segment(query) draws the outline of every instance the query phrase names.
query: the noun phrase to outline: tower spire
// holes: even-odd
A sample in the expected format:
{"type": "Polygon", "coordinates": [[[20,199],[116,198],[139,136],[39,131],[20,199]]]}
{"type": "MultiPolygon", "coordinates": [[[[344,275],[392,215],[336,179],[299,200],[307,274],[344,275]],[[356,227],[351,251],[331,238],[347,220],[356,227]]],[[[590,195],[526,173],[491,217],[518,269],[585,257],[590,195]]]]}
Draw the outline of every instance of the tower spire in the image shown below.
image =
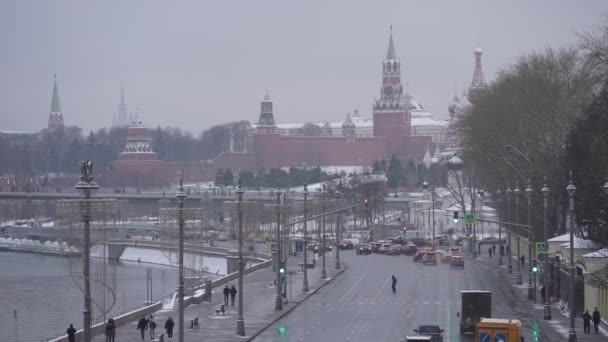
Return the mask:
{"type": "Polygon", "coordinates": [[[389,60],[396,60],[396,54],[393,41],[392,30],[392,25],[390,25],[390,36],[388,49],[386,59],[389,60]]]}
{"type": "Polygon", "coordinates": [[[481,62],[482,50],[479,46],[479,41],[478,46],[474,51],[475,57],[475,68],[473,78],[471,84],[471,88],[486,88],[486,83],[483,71],[481,62]]]}
{"type": "Polygon", "coordinates": [[[117,126],[125,126],[129,125],[128,118],[128,112],[125,99],[124,90],[124,86],[123,82],[121,82],[121,86],[120,101],[118,108],[117,114],[117,118],[116,122],[117,126]]]}
{"type": "Polygon", "coordinates": [[[59,95],[57,83],[57,78],[55,73],[54,75],[54,80],[52,98],[51,108],[50,112],[53,113],[61,113],[61,109],[59,95]]]}

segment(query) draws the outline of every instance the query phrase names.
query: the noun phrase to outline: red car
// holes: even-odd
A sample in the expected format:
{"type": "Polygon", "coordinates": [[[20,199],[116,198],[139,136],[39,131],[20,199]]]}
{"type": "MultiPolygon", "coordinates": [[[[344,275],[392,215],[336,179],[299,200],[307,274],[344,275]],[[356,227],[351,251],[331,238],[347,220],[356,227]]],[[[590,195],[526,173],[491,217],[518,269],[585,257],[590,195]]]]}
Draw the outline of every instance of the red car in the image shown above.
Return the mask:
{"type": "Polygon", "coordinates": [[[418,249],[415,245],[411,244],[404,248],[402,252],[406,255],[411,256],[415,255],[418,251],[418,249]]]}
{"type": "Polygon", "coordinates": [[[414,262],[423,261],[423,258],[425,254],[425,251],[417,251],[415,255],[414,256],[414,262]]]}

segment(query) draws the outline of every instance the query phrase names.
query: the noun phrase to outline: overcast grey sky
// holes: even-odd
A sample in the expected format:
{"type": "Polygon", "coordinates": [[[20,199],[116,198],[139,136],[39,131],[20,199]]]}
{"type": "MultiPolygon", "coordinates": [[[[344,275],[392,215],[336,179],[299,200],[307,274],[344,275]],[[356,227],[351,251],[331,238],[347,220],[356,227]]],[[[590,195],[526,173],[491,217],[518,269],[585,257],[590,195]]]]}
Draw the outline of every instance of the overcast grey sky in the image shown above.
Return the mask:
{"type": "Polygon", "coordinates": [[[438,117],[447,117],[447,106],[455,87],[461,92],[471,81],[474,64],[473,50],[479,40],[484,53],[483,62],[486,79],[491,80],[499,69],[508,65],[519,54],[542,47],[575,44],[575,33],[600,23],[608,8],[607,0],[569,1],[556,0],[460,1],[324,1],[320,0],[298,1],[272,0],[246,1],[160,1],[0,0],[0,129],[33,131],[46,127],[51,98],[53,73],[57,73],[65,123],[89,130],[110,125],[119,101],[120,83],[124,80],[127,104],[131,112],[140,107],[145,123],[151,126],[177,126],[196,133],[215,124],[237,120],[257,121],[260,101],[267,89],[275,103],[275,120],[280,123],[326,120],[341,120],[356,107],[364,115],[370,115],[372,100],[379,96],[381,62],[387,50],[389,27],[392,23],[397,54],[402,63],[403,83],[408,82],[411,94],[438,117]]]}

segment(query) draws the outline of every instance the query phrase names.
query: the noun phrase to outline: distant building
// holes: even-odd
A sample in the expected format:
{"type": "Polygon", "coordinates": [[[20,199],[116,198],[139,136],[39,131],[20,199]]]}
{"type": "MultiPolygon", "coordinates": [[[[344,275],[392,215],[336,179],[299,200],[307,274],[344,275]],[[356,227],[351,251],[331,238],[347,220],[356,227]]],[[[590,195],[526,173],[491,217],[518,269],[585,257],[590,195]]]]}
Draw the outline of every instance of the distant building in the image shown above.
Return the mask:
{"type": "Polygon", "coordinates": [[[124,86],[121,84],[120,102],[117,111],[114,115],[113,120],[113,126],[118,127],[124,127],[129,125],[129,116],[127,106],[125,100],[124,90],[124,86]]]}
{"type": "Polygon", "coordinates": [[[64,121],[60,103],[56,74],[54,77],[53,91],[52,96],[51,107],[49,115],[48,124],[48,130],[51,131],[63,130],[64,126],[64,121]]]}

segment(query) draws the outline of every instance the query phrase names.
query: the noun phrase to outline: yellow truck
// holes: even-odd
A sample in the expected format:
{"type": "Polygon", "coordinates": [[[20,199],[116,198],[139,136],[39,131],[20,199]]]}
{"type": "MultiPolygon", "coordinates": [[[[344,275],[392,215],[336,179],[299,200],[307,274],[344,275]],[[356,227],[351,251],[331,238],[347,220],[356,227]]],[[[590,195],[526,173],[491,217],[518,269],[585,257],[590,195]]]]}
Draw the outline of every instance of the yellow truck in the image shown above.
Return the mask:
{"type": "Polygon", "coordinates": [[[476,337],[475,341],[484,342],[523,342],[524,338],[522,334],[521,322],[519,320],[511,319],[482,318],[476,327],[476,337]]]}

